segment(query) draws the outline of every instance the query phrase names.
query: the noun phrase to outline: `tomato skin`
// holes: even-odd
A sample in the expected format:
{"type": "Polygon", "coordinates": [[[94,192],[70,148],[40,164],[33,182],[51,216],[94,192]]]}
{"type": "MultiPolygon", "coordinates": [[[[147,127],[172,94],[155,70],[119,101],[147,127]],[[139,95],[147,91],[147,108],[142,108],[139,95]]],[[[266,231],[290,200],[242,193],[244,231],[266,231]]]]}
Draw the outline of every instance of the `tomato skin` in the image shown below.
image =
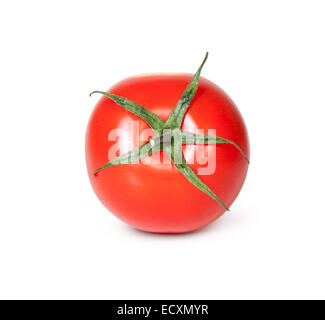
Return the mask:
{"type": "MultiPolygon", "coordinates": [[[[143,120],[122,108],[108,98],[102,97],[97,104],[89,120],[86,136],[86,159],[89,178],[96,194],[105,207],[126,223],[140,230],[158,233],[178,233],[189,232],[204,227],[222,215],[225,211],[221,205],[193,185],[171,164],[131,164],[112,167],[100,171],[97,177],[93,176],[94,171],[108,162],[108,151],[115,141],[108,141],[108,134],[113,129],[120,128],[127,129],[127,136],[120,142],[128,145],[124,152],[138,147],[138,138],[130,128],[134,121],[140,122],[140,131],[150,128],[143,120]]],[[[197,91],[185,116],[181,129],[192,132],[196,129],[205,129],[204,133],[208,134],[208,129],[216,129],[215,135],[234,141],[249,158],[249,140],[245,124],[239,110],[225,92],[208,80],[201,77],[197,91]]],[[[155,113],[166,121],[193,76],[189,74],[154,74],[130,77],[114,85],[108,92],[130,99],[155,113]]],[[[248,164],[238,150],[229,144],[208,145],[208,148],[214,148],[216,158],[208,160],[216,162],[216,169],[211,175],[199,175],[200,179],[229,207],[234,201],[241,189],[247,174],[248,164]]],[[[190,158],[194,148],[199,152],[198,146],[185,145],[182,149],[186,160],[190,158]]],[[[188,165],[196,172],[203,165],[196,162],[188,165]]]]}

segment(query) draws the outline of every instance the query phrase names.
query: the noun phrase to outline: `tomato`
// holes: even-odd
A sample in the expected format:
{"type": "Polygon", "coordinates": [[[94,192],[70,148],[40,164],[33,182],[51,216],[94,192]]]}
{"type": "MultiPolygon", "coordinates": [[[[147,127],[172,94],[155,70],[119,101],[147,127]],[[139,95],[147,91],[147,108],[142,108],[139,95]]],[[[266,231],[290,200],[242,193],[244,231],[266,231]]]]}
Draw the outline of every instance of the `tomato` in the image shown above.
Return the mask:
{"type": "MultiPolygon", "coordinates": [[[[110,132],[115,129],[123,129],[124,135],[119,142],[123,152],[139,147],[139,138],[133,123],[139,123],[140,132],[146,129],[150,134],[142,143],[149,140],[150,136],[154,137],[155,133],[146,122],[130,112],[122,108],[115,102],[104,95],[97,104],[90,118],[86,135],[86,160],[90,182],[97,196],[107,209],[129,225],[141,230],[158,233],[184,233],[204,227],[222,215],[226,210],[219,203],[196,187],[176,168],[174,163],[157,163],[153,159],[156,155],[146,157],[138,163],[113,166],[99,172],[96,177],[93,172],[108,162],[108,151],[117,143],[108,139],[110,132]]],[[[249,158],[249,141],[247,131],[241,114],[229,96],[216,85],[210,81],[201,77],[194,97],[189,106],[180,129],[195,133],[195,130],[202,129],[206,135],[209,129],[214,129],[217,136],[233,141],[239,146],[244,154],[249,158]]],[[[241,153],[231,144],[224,143],[211,145],[183,145],[182,149],[184,157],[189,166],[205,185],[209,187],[227,207],[231,205],[242,188],[247,173],[248,165],[241,153]],[[201,175],[197,172],[209,164],[215,168],[211,174],[201,175]],[[197,161],[200,156],[205,160],[197,161]],[[207,147],[210,151],[207,157],[207,147]]],[[[128,78],[114,85],[108,92],[135,102],[157,115],[165,122],[194,76],[190,74],[148,74],[128,78]]],[[[170,159],[164,150],[157,152],[158,156],[170,159]]]]}

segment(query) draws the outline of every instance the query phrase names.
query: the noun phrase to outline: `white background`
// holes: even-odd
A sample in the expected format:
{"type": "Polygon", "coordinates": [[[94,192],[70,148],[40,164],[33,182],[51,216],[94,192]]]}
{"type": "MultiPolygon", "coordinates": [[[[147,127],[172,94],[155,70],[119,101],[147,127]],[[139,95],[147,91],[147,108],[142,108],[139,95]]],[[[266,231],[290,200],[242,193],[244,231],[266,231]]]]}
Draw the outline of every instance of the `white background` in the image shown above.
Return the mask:
{"type": "Polygon", "coordinates": [[[89,1],[32,1],[2,1],[0,5],[0,81],[1,189],[0,212],[0,298],[47,298],[151,299],[164,298],[254,299],[325,298],[325,217],[324,202],[325,154],[324,150],[325,92],[325,1],[89,1]],[[102,206],[91,189],[86,172],[84,156],[84,140],[87,121],[98,97],[89,98],[88,93],[94,89],[105,90],[121,79],[134,74],[157,71],[194,72],[208,49],[210,54],[202,75],[220,85],[236,102],[247,124],[251,142],[251,164],[244,188],[228,214],[201,231],[183,235],[155,235],[136,231],[122,223],[102,206]]]}

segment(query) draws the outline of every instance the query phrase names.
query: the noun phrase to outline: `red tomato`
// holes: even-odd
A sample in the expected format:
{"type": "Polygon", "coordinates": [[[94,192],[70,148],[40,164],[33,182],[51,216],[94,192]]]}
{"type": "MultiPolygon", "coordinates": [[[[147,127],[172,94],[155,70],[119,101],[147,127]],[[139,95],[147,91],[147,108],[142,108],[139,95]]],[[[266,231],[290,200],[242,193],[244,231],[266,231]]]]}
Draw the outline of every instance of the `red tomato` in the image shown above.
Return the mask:
{"type": "MultiPolygon", "coordinates": [[[[101,171],[98,177],[94,177],[94,171],[108,162],[108,151],[117,142],[107,140],[111,130],[118,128],[126,130],[126,134],[120,141],[124,151],[129,151],[139,146],[138,136],[132,129],[132,123],[139,121],[141,130],[150,128],[147,123],[135,115],[123,109],[107,97],[102,97],[97,104],[89,121],[86,137],[86,161],[90,180],[95,193],[107,209],[129,225],[141,230],[158,233],[180,233],[192,231],[204,227],[222,215],[226,210],[213,199],[190,183],[173,164],[156,164],[150,163],[150,157],[144,160],[149,163],[129,164],[111,167],[101,171]]],[[[197,91],[180,128],[194,133],[196,129],[205,129],[204,134],[208,133],[207,129],[214,129],[217,136],[231,140],[237,144],[249,158],[249,141],[247,131],[241,114],[229,96],[217,86],[208,80],[201,77],[197,91]]],[[[248,164],[238,150],[229,144],[216,144],[218,145],[200,146],[183,145],[183,153],[186,160],[192,160],[194,151],[194,163],[189,165],[195,173],[209,162],[214,164],[216,168],[210,175],[198,175],[201,180],[218,196],[227,207],[231,205],[242,188],[247,172],[248,164]],[[204,156],[207,147],[214,151],[215,157],[207,159],[205,164],[198,163],[195,156],[204,156]]],[[[131,100],[153,112],[166,121],[186,87],[194,76],[190,74],[152,74],[130,77],[114,85],[108,92],[131,100]]],[[[166,151],[160,151],[161,156],[166,151]]]]}

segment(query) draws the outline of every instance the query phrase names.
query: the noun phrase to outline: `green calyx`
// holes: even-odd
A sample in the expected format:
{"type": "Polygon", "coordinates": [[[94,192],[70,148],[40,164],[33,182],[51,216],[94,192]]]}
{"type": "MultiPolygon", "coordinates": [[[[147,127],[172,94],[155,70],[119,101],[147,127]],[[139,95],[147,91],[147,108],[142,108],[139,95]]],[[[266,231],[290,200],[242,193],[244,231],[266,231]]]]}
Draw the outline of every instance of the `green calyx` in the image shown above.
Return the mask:
{"type": "Polygon", "coordinates": [[[113,166],[134,163],[149,155],[163,150],[167,153],[177,169],[182,173],[189,182],[218,202],[224,209],[229,210],[225,205],[214,193],[208,186],[204,184],[188,165],[185,160],[182,153],[182,144],[221,144],[225,143],[232,144],[241,154],[249,164],[249,160],[237,144],[227,139],[211,135],[195,134],[181,130],[181,126],[187,110],[197,90],[201,71],[208,57],[208,52],[202,63],[176,105],[166,122],[158,116],[145,108],[125,98],[121,97],[102,91],[95,91],[90,94],[97,93],[101,94],[111,99],[123,108],[143,119],[157,135],[141,146],[117,157],[94,172],[95,178],[99,171],[113,166]]]}

